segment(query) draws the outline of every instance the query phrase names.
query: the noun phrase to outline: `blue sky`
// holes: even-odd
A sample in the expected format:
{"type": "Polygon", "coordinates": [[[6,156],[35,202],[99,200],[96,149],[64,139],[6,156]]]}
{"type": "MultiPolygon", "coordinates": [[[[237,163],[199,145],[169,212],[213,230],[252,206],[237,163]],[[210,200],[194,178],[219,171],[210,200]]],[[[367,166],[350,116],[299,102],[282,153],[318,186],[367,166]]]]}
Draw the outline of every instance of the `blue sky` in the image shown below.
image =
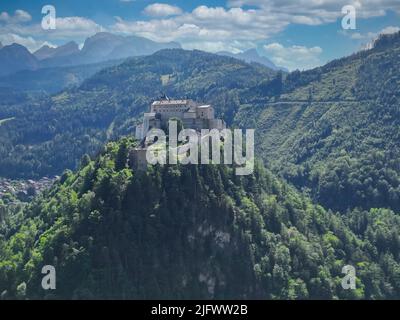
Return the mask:
{"type": "Polygon", "coordinates": [[[323,64],[333,59],[353,53],[372,41],[380,33],[389,33],[399,31],[400,21],[400,1],[396,0],[201,0],[197,1],[179,0],[166,1],[136,0],[1,0],[0,13],[0,41],[5,45],[15,42],[21,43],[33,51],[45,43],[54,46],[73,40],[82,45],[86,38],[100,31],[106,31],[124,35],[137,35],[144,36],[156,41],[179,41],[185,49],[199,49],[213,52],[224,51],[240,52],[255,47],[260,54],[266,56],[278,64],[293,70],[297,68],[301,70],[323,64]],[[57,30],[45,30],[41,29],[42,7],[50,3],[56,8],[57,30]],[[356,30],[343,30],[341,23],[343,16],[341,8],[346,5],[352,5],[356,8],[357,26],[356,30]]]}

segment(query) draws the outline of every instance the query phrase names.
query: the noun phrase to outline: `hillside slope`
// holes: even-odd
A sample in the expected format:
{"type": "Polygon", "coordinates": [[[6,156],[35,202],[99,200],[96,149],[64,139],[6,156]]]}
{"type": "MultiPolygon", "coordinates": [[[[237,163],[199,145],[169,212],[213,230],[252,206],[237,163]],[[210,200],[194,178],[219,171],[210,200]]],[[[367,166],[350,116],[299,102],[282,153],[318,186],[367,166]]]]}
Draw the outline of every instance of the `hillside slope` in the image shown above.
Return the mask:
{"type": "Polygon", "coordinates": [[[256,128],[258,152],[268,165],[298,187],[309,191],[316,201],[329,208],[343,211],[357,207],[367,208],[378,207],[388,207],[400,212],[400,74],[400,33],[394,35],[384,36],[377,42],[374,49],[332,62],[320,68],[304,72],[293,72],[280,81],[266,82],[250,90],[248,95],[256,97],[240,110],[235,119],[234,123],[239,126],[256,128]]]}
{"type": "Polygon", "coordinates": [[[127,165],[127,152],[134,144],[129,138],[117,143],[110,143],[94,161],[84,158],[77,173],[66,172],[58,183],[42,197],[38,198],[24,211],[10,218],[0,231],[4,235],[0,240],[0,290],[3,298],[56,298],[157,299],[220,298],[299,299],[368,298],[400,298],[399,265],[400,240],[399,236],[400,218],[388,210],[354,211],[346,219],[311,204],[308,200],[258,166],[253,176],[236,177],[233,169],[225,166],[176,166],[152,167],[146,172],[132,171],[127,165]],[[47,264],[54,265],[57,271],[57,289],[51,292],[41,290],[41,267],[47,264]],[[352,264],[357,271],[357,290],[344,290],[341,286],[342,266],[352,264]]]}

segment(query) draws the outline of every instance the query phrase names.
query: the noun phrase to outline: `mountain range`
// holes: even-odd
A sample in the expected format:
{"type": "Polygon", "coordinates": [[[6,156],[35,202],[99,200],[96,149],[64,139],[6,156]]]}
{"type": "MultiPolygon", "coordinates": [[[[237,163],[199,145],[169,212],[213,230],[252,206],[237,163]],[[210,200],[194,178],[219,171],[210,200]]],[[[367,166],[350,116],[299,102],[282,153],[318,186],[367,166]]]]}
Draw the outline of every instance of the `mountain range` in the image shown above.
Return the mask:
{"type": "Polygon", "coordinates": [[[116,60],[134,56],[147,55],[151,54],[159,50],[169,48],[180,48],[180,44],[174,42],[164,43],[158,43],[145,38],[133,36],[125,37],[104,32],[100,32],[86,39],[81,51],[75,42],[70,42],[56,48],[52,48],[47,45],[42,47],[32,54],[23,46],[16,44],[6,46],[0,49],[0,76],[8,75],[23,70],[36,70],[40,68],[44,68],[81,65],[97,63],[112,60],[116,60]]]}
{"type": "Polygon", "coordinates": [[[0,226],[0,286],[4,298],[208,299],[398,299],[400,295],[400,129],[400,33],[380,37],[371,48],[308,71],[287,73],[234,58],[197,51],[166,49],[147,56],[134,57],[99,71],[76,86],[49,96],[22,98],[13,104],[0,101],[0,176],[27,178],[58,174],[62,176],[51,188],[25,207],[8,209],[0,226]],[[130,165],[128,153],[137,143],[132,137],[137,123],[152,101],[162,94],[178,98],[188,97],[214,106],[218,117],[222,117],[231,128],[255,128],[257,163],[254,176],[235,177],[231,166],[154,166],[141,173],[130,165]],[[60,274],[57,291],[50,295],[40,289],[40,265],[54,264],[60,274]],[[356,268],[356,290],[343,290],[343,266],[356,268]]]}
{"type": "MultiPolygon", "coordinates": [[[[159,43],[142,37],[134,36],[129,36],[125,37],[105,32],[100,32],[86,39],[81,50],[76,42],[72,41],[57,47],[51,47],[46,44],[32,54],[27,49],[20,45],[15,44],[4,47],[0,46],[0,76],[10,75],[22,70],[33,71],[38,69],[93,64],[107,61],[124,59],[129,57],[149,55],[163,49],[181,48],[180,44],[175,42],[159,43]]],[[[253,62],[262,64],[271,69],[287,71],[285,68],[277,66],[267,58],[259,55],[256,49],[250,49],[250,50],[237,54],[226,52],[219,52],[218,54],[232,57],[243,60],[250,63],[253,62]]]]}
{"type": "Polygon", "coordinates": [[[43,46],[32,54],[39,60],[52,59],[50,58],[61,57],[76,54],[78,54],[80,50],[78,44],[72,41],[64,45],[54,48],[47,45],[43,46]]]}

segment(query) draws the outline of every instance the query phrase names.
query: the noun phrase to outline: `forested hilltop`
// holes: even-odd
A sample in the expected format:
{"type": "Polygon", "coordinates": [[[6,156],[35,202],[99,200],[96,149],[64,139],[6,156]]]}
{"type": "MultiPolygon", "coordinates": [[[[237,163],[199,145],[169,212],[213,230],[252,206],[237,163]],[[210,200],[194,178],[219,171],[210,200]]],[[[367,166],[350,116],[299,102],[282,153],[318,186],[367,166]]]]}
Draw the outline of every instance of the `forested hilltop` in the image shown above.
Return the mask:
{"type": "Polygon", "coordinates": [[[136,143],[126,138],[119,142],[109,143],[95,160],[84,157],[76,174],[68,170],[53,188],[38,198],[23,211],[11,217],[2,226],[0,242],[0,285],[2,298],[79,298],[83,299],[94,298],[182,299],[193,298],[329,299],[338,298],[400,298],[399,264],[400,240],[400,218],[389,210],[379,209],[349,212],[345,218],[313,204],[285,183],[275,178],[258,163],[254,175],[239,178],[230,167],[221,165],[149,167],[148,172],[138,172],[128,167],[127,152],[136,143]],[[41,267],[47,264],[54,265],[57,271],[57,289],[48,293],[41,288],[41,267]],[[344,290],[341,285],[343,265],[352,264],[357,270],[357,290],[344,290]]]}

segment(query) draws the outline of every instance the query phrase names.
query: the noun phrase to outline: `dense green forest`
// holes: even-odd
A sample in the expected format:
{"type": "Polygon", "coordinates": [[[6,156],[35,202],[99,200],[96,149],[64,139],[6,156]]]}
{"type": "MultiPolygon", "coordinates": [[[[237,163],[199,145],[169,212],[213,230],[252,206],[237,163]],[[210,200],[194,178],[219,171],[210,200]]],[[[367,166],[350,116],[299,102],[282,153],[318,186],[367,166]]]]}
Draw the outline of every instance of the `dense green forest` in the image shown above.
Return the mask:
{"type": "Polygon", "coordinates": [[[400,33],[380,37],[372,50],[363,51],[312,70],[287,74],[270,70],[262,66],[198,51],[164,50],[150,56],[130,59],[120,65],[104,69],[78,86],[50,96],[34,96],[22,92],[0,93],[5,99],[0,100],[0,177],[24,178],[58,174],[67,169],[55,185],[28,205],[11,207],[0,201],[0,294],[5,298],[173,298],[363,299],[400,298],[400,125],[400,33]],[[138,118],[161,92],[175,98],[189,97],[200,102],[211,103],[231,127],[255,128],[257,164],[254,175],[238,178],[230,166],[176,166],[152,167],[146,172],[131,170],[126,155],[135,144],[131,137],[138,118]],[[41,267],[46,264],[56,265],[58,288],[52,294],[40,288],[41,267]],[[357,290],[345,290],[341,287],[342,267],[349,264],[357,269],[357,290]]]}
{"type": "Polygon", "coordinates": [[[3,298],[169,298],[263,298],[274,299],[395,298],[400,296],[400,236],[400,218],[390,210],[374,209],[367,211],[355,210],[344,217],[312,204],[310,200],[276,178],[258,164],[254,175],[243,177],[236,176],[232,168],[224,165],[150,167],[145,173],[131,170],[127,160],[128,151],[136,143],[126,138],[117,143],[109,143],[98,157],[92,161],[86,156],[82,161],[80,170],[75,173],[67,170],[54,187],[30,204],[26,210],[14,215],[2,226],[0,244],[0,286],[3,298]],[[41,267],[46,264],[55,265],[57,272],[57,290],[48,293],[41,288],[41,267]],[[344,290],[341,286],[342,266],[352,264],[357,270],[357,290],[344,290]]]}

